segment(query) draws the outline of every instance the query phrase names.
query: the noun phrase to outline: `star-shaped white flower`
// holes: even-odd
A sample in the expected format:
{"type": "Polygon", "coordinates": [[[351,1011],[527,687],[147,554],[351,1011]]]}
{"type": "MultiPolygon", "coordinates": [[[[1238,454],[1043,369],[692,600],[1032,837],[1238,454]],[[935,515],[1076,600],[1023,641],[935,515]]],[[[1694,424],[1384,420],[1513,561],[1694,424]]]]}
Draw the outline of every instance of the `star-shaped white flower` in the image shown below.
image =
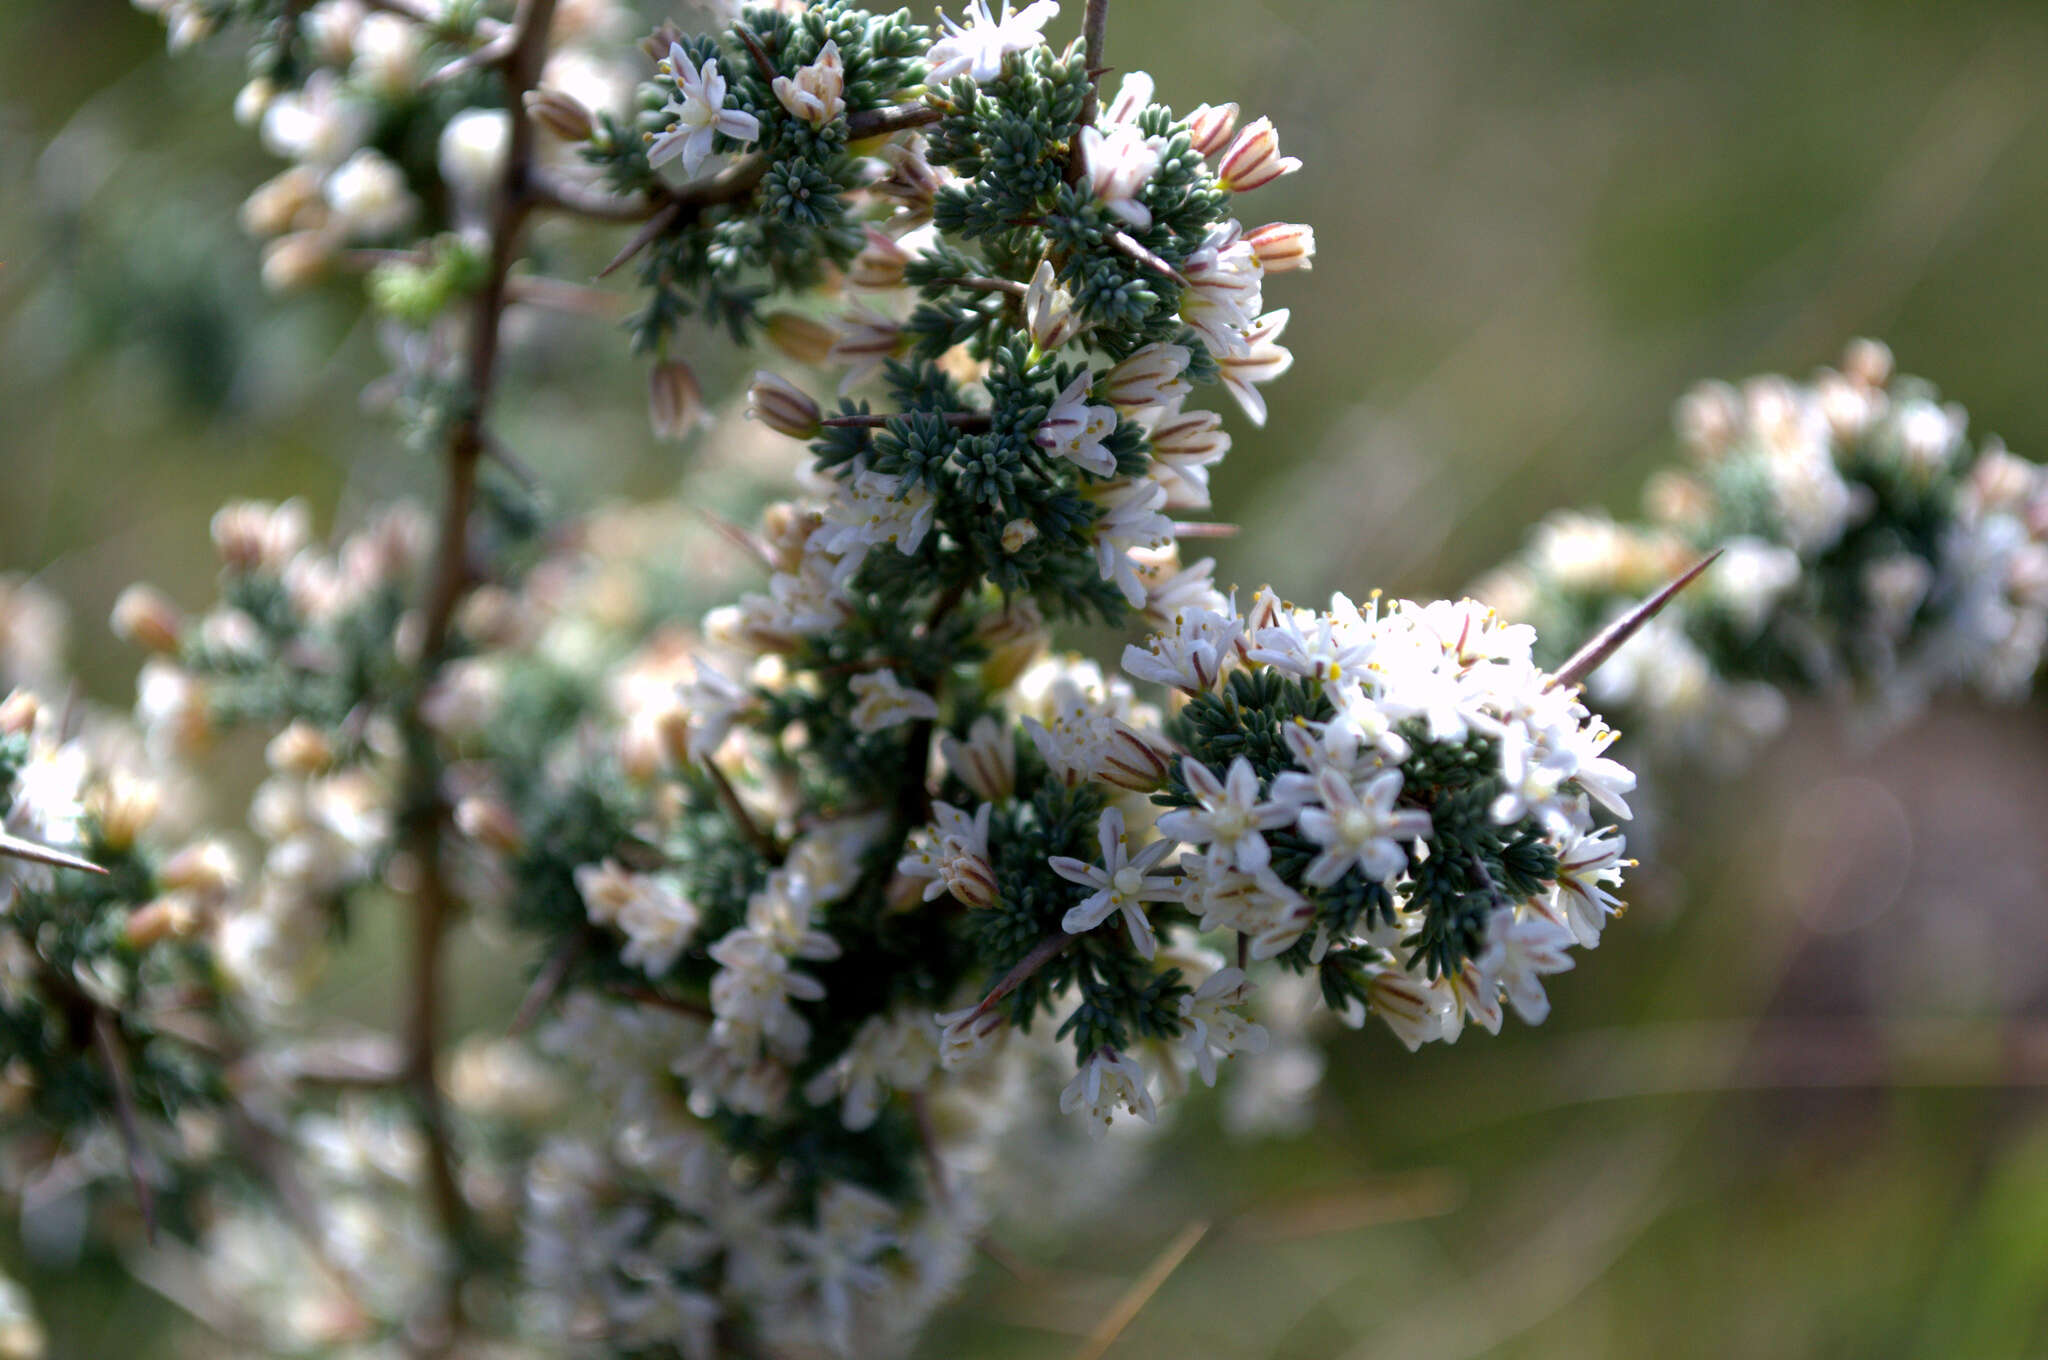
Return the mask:
{"type": "Polygon", "coordinates": [[[1219,855],[1240,870],[1255,874],[1270,864],[1270,851],[1262,832],[1294,821],[1295,809],[1281,803],[1262,801],[1259,777],[1243,756],[1235,758],[1222,780],[1205,765],[1191,756],[1182,760],[1182,776],[1198,802],[1196,807],[1176,809],[1161,816],[1158,822],[1160,833],[1188,843],[1208,846],[1212,855],[1219,855]]]}
{"type": "Polygon", "coordinates": [[[1001,73],[1004,58],[1011,53],[1027,51],[1046,42],[1042,28],[1059,14],[1058,0],[1035,0],[1015,15],[1006,0],[999,17],[991,13],[987,0],[970,0],[965,13],[965,25],[941,14],[946,33],[932,45],[927,54],[927,84],[939,87],[966,73],[978,84],[993,80],[1001,73]]]}
{"type": "Polygon", "coordinates": [[[1430,835],[1431,827],[1428,812],[1395,808],[1403,780],[1398,768],[1380,772],[1358,789],[1335,771],[1326,769],[1318,778],[1316,787],[1322,805],[1302,808],[1298,818],[1301,832],[1324,847],[1304,873],[1304,881],[1314,886],[1329,887],[1355,866],[1369,881],[1385,883],[1407,867],[1407,854],[1400,842],[1430,835]]]}
{"type": "Polygon", "coordinates": [[[694,176],[711,153],[715,134],[721,133],[738,142],[749,142],[760,136],[759,120],[751,113],[725,107],[727,88],[715,58],[707,58],[700,68],[692,63],[680,44],[672,44],[665,64],[676,81],[682,98],[669,100],[663,111],[674,115],[675,122],[649,145],[647,156],[650,166],[658,166],[680,155],[685,173],[694,176]]]}
{"type": "Polygon", "coordinates": [[[1061,394],[1034,435],[1034,443],[1042,449],[1065,457],[1084,469],[1100,477],[1114,477],[1116,470],[1116,458],[1105,446],[1105,440],[1114,433],[1118,420],[1114,407],[1087,403],[1093,377],[1084,371],[1075,378],[1061,394]]]}
{"type": "Polygon", "coordinates": [[[1070,882],[1095,890],[1064,915],[1061,928],[1071,935],[1097,928],[1112,914],[1120,913],[1137,952],[1149,960],[1157,952],[1154,934],[1142,907],[1145,902],[1173,902],[1181,898],[1180,876],[1152,875],[1150,871],[1176,847],[1171,839],[1156,839],[1132,857],[1121,810],[1110,808],[1102,812],[1098,832],[1103,864],[1091,865],[1065,855],[1049,858],[1050,868],[1070,882]]]}

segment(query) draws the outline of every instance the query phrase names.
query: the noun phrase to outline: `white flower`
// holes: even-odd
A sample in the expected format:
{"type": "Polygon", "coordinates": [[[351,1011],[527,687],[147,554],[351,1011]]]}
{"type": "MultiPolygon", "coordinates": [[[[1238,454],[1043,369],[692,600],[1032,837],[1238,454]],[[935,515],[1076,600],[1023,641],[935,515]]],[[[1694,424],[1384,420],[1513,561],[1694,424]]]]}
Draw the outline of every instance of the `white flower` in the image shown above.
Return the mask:
{"type": "Polygon", "coordinates": [[[844,82],[843,62],[835,40],[827,40],[814,63],[799,68],[793,77],[777,76],[772,82],[772,88],[779,101],[791,114],[814,125],[827,124],[844,112],[843,88],[844,82]]]}
{"type": "Polygon", "coordinates": [[[1569,953],[1573,935],[1564,926],[1539,914],[1517,921],[1509,911],[1497,912],[1488,933],[1502,950],[1497,979],[1509,1004],[1525,1024],[1541,1024],[1551,1009],[1540,978],[1574,968],[1574,962],[1569,953]]]}
{"type": "Polygon", "coordinates": [[[1055,272],[1050,260],[1041,260],[1026,290],[1023,306],[1027,329],[1035,350],[1042,354],[1057,350],[1076,338],[1084,323],[1074,308],[1074,300],[1068,291],[1057,284],[1055,272]]]}
{"type": "Polygon", "coordinates": [[[1177,407],[1192,389],[1184,376],[1192,356],[1185,346],[1154,342],[1140,348],[1108,370],[1101,382],[1102,395],[1114,407],[1123,412],[1136,412],[1155,407],[1177,407]]]}
{"type": "Polygon", "coordinates": [[[436,150],[439,171],[459,202],[474,211],[502,182],[511,133],[511,117],[505,110],[471,108],[454,115],[444,128],[436,150]]]}
{"type": "Polygon", "coordinates": [[[1262,832],[1293,822],[1296,810],[1281,803],[1260,801],[1260,780],[1248,760],[1241,756],[1235,759],[1221,781],[1205,764],[1187,755],[1181,762],[1182,776],[1198,803],[1195,808],[1179,808],[1161,815],[1157,824],[1160,834],[1185,842],[1210,847],[1211,853],[1244,872],[1256,873],[1269,865],[1270,851],[1262,832]]]}
{"type": "Polygon", "coordinates": [[[857,700],[851,718],[854,728],[865,733],[873,733],[916,720],[931,720],[938,716],[937,702],[931,694],[905,687],[892,670],[885,669],[853,676],[849,685],[857,700]]]}
{"type": "Polygon", "coordinates": [[[1242,636],[1242,625],[1233,614],[1224,614],[1197,607],[1185,607],[1175,611],[1169,628],[1151,636],[1143,647],[1127,644],[1122,657],[1123,669],[1134,678],[1167,685],[1194,695],[1212,692],[1235,656],[1235,647],[1242,636]]]}
{"type": "Polygon", "coordinates": [[[982,799],[994,802],[1006,800],[1014,792],[1016,776],[1015,743],[1010,734],[989,715],[975,719],[964,742],[950,733],[940,740],[940,753],[948,769],[982,799]]]}
{"type": "Polygon", "coordinates": [[[1103,124],[1112,125],[1131,123],[1152,103],[1155,90],[1155,80],[1147,73],[1140,70],[1127,74],[1120,83],[1117,93],[1102,112],[1098,121],[1103,124]]]}
{"type": "Polygon", "coordinates": [[[977,1065],[992,1052],[998,1038],[1007,1030],[1006,1021],[1000,1008],[977,1005],[936,1015],[933,1020],[941,1027],[940,1060],[942,1067],[949,1071],[977,1065]]]}
{"type": "Polygon", "coordinates": [[[328,176],[323,191],[326,200],[342,227],[354,236],[379,237],[393,233],[408,224],[417,206],[399,166],[377,151],[367,148],[358,151],[328,176]]]}
{"type": "Polygon", "coordinates": [[[915,1091],[923,1088],[939,1059],[940,1033],[931,1016],[921,1012],[898,1011],[886,1016],[872,1016],[861,1025],[845,1052],[804,1086],[804,1095],[814,1104],[822,1104],[836,1097],[842,1098],[841,1123],[849,1130],[858,1131],[872,1126],[889,1091],[915,1091]]]}
{"type": "Polygon", "coordinates": [[[801,1056],[809,1040],[810,1026],[790,1007],[791,1000],[818,1001],[826,995],[823,986],[807,974],[794,971],[788,958],[751,929],[735,930],[709,947],[709,957],[721,966],[710,984],[710,1002],[715,1017],[711,1040],[746,1063],[768,1053],[789,1062],[801,1056]]]}
{"type": "Polygon", "coordinates": [[[1135,950],[1148,960],[1154,956],[1157,944],[1142,906],[1147,902],[1173,902],[1181,899],[1180,875],[1152,875],[1150,871],[1176,847],[1171,839],[1157,839],[1131,856],[1122,812],[1114,807],[1103,810],[1097,831],[1103,863],[1094,866],[1065,855],[1049,857],[1049,866],[1065,880],[1094,890],[1062,917],[1062,930],[1071,935],[1099,927],[1111,914],[1121,914],[1135,950]]]}
{"type": "Polygon", "coordinates": [[[1188,283],[1182,299],[1180,318],[1201,334],[1212,355],[1241,354],[1248,348],[1243,333],[1261,313],[1263,268],[1252,245],[1243,238],[1241,223],[1229,220],[1211,228],[1202,245],[1185,260],[1180,271],[1188,283]]]}
{"type": "Polygon", "coordinates": [[[753,712],[757,705],[757,697],[747,685],[730,677],[708,661],[700,660],[696,663],[693,678],[682,687],[682,700],[688,715],[688,754],[693,759],[706,759],[723,743],[735,724],[753,712]]]}
{"type": "Polygon", "coordinates": [[[1242,353],[1225,353],[1217,356],[1225,385],[1254,424],[1264,426],[1267,415],[1266,403],[1256,386],[1273,380],[1286,373],[1292,366],[1292,353],[1277,342],[1291,317],[1288,308],[1264,314],[1243,334],[1245,345],[1242,353]]]}
{"type": "Polygon", "coordinates": [[[1202,510],[1209,507],[1209,468],[1228,454],[1232,438],[1221,429],[1222,416],[1210,411],[1173,411],[1158,418],[1149,435],[1155,465],[1151,473],[1167,487],[1170,507],[1202,510]]]}
{"type": "Polygon", "coordinates": [[[988,0],[969,0],[965,25],[941,14],[945,32],[927,52],[929,86],[945,85],[964,73],[977,83],[986,83],[1000,75],[1004,58],[1010,53],[1027,51],[1044,44],[1043,26],[1059,14],[1058,0],[1035,0],[1013,16],[1009,0],[1005,0],[999,17],[990,12],[988,0]]]}
{"type": "Polygon", "coordinates": [[[1091,190],[1112,216],[1141,231],[1151,227],[1152,213],[1138,196],[1160,165],[1158,144],[1129,123],[1110,124],[1107,132],[1097,125],[1081,128],[1080,144],[1091,190]]]}
{"type": "Polygon", "coordinates": [[[725,107],[727,88],[715,58],[707,58],[700,69],[691,62],[679,43],[672,43],[664,66],[677,82],[680,99],[671,99],[662,110],[676,117],[670,128],[652,141],[646,154],[650,166],[658,166],[680,155],[685,175],[694,176],[711,153],[715,134],[721,133],[739,143],[751,142],[760,135],[759,121],[753,114],[725,107]]]}
{"type": "Polygon", "coordinates": [[[1607,887],[1621,882],[1625,839],[1610,829],[1574,836],[1559,848],[1552,905],[1581,947],[1596,948],[1607,919],[1621,910],[1621,902],[1607,887]]]}
{"type": "Polygon", "coordinates": [[[1183,861],[1185,903],[1199,918],[1197,929],[1204,933],[1220,930],[1234,931],[1247,939],[1249,956],[1255,960],[1269,959],[1291,948],[1314,923],[1314,910],[1308,900],[1277,877],[1269,868],[1252,874],[1199,857],[1183,861]]]}
{"type": "Polygon", "coordinates": [[[1103,514],[1092,526],[1099,574],[1103,580],[1114,583],[1134,609],[1144,606],[1148,593],[1130,552],[1134,549],[1161,549],[1173,540],[1173,521],[1161,511],[1167,497],[1164,488],[1152,481],[1135,481],[1107,491],[1103,514]]]}
{"type": "Polygon", "coordinates": [[[993,804],[984,803],[972,816],[946,802],[933,803],[934,823],[914,833],[909,849],[897,866],[899,872],[911,877],[929,879],[922,898],[928,902],[949,892],[965,906],[986,908],[997,901],[997,890],[987,842],[993,804]]]}
{"type": "Polygon", "coordinates": [[[763,888],[749,897],[745,928],[783,956],[824,962],[840,957],[841,947],[828,933],[813,927],[812,916],[818,903],[812,894],[810,882],[787,866],[770,872],[763,888]]]}
{"type": "Polygon", "coordinates": [[[904,478],[863,470],[849,482],[840,482],[825,512],[825,524],[814,536],[819,548],[840,558],[832,571],[833,583],[842,585],[853,577],[871,546],[892,545],[905,556],[914,555],[934,524],[936,501],[922,485],[906,484],[904,478]]]}
{"type": "Polygon", "coordinates": [[[1447,985],[1425,979],[1399,966],[1375,966],[1369,970],[1365,987],[1368,1006],[1412,1053],[1424,1043],[1448,1038],[1448,1021],[1456,1010],[1456,1001],[1447,985]]]}
{"type": "Polygon", "coordinates": [[[1206,1086],[1215,1086],[1218,1056],[1226,1058],[1238,1052],[1264,1053],[1270,1039],[1264,1027],[1252,1022],[1231,1008],[1242,1005],[1252,989],[1241,969],[1230,967],[1217,970],[1194,991],[1180,997],[1179,1006],[1184,1025],[1179,1043],[1193,1059],[1206,1086]]]}
{"type": "Polygon", "coordinates": [[[1381,771],[1359,789],[1333,771],[1325,770],[1315,781],[1320,806],[1303,807],[1298,817],[1301,832],[1324,847],[1304,873],[1304,881],[1317,887],[1330,887],[1354,867],[1370,882],[1387,882],[1407,867],[1407,855],[1399,842],[1432,834],[1428,812],[1394,807],[1404,781],[1399,769],[1381,771]]]}
{"type": "Polygon", "coordinates": [[[1119,1105],[1147,1122],[1156,1121],[1156,1107],[1148,1090],[1145,1070],[1135,1059],[1105,1047],[1089,1058],[1062,1092],[1060,1107],[1064,1114],[1085,1110],[1090,1122],[1090,1133],[1099,1137],[1107,1130],[1119,1105]]]}
{"type": "Polygon", "coordinates": [[[1060,395],[1033,436],[1034,443],[1041,448],[1065,457],[1099,477],[1115,477],[1116,458],[1105,446],[1104,441],[1114,433],[1118,420],[1114,407],[1088,404],[1092,377],[1084,371],[1074,379],[1060,395]]]}
{"type": "Polygon", "coordinates": [[[629,941],[620,956],[625,963],[642,967],[651,977],[666,972],[695,933],[700,914],[675,885],[658,878],[643,879],[643,886],[618,911],[616,923],[629,941]]]}

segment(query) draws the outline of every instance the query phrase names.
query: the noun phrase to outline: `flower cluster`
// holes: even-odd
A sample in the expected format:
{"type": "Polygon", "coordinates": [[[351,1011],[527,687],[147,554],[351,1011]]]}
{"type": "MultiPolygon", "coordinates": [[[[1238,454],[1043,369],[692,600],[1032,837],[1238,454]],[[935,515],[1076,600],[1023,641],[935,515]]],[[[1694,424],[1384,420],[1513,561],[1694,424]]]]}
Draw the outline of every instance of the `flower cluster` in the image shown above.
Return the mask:
{"type": "MultiPolygon", "coordinates": [[[[299,504],[228,506],[214,522],[222,598],[196,617],[140,586],[116,606],[116,629],[148,651],[136,713],[151,759],[197,755],[230,729],[261,735],[266,771],[250,803],[251,873],[238,884],[217,844],[131,863],[100,821],[71,814],[62,742],[11,797],[27,831],[105,862],[115,897],[68,875],[14,892],[41,969],[100,977],[112,922],[128,931],[107,996],[137,1057],[132,1103],[154,1118],[194,1104],[157,1069],[183,1050],[136,1025],[173,940],[201,937],[224,1026],[253,1032],[190,1066],[255,1167],[301,1162],[303,1175],[207,1186],[186,1222],[215,1297],[272,1351],[368,1356],[464,1338],[501,1354],[891,1354],[953,1285],[1000,1194],[1012,1131],[1079,1143],[1266,1052],[1275,1107],[1298,1107],[1316,1060],[1257,1005],[1307,987],[1353,1024],[1375,1013],[1409,1046],[1546,1013],[1545,985],[1616,911],[1630,773],[1606,755],[1614,733],[1536,659],[1534,634],[1469,601],[1294,607],[1263,591],[1243,611],[1178,544],[1232,438],[1197,394],[1217,387],[1255,425],[1291,359],[1266,283],[1314,261],[1312,229],[1250,215],[1263,189],[1299,168],[1270,122],[1215,103],[1177,117],[1141,71],[1098,90],[1102,54],[1047,41],[1057,4],[973,5],[936,31],[841,0],[745,6],[710,34],[656,33],[650,78],[627,93],[609,4],[234,4],[262,28],[249,108],[294,169],[258,194],[272,275],[376,241],[370,299],[391,319],[396,406],[447,476],[441,527],[403,506],[324,547],[299,504]],[[811,461],[798,496],[700,535],[743,548],[754,579],[730,593],[674,520],[558,516],[518,480],[489,415],[499,351],[526,338],[503,318],[568,286],[538,272],[523,229],[542,212],[635,226],[613,267],[637,263],[633,342],[652,354],[655,425],[681,436],[706,415],[683,345],[713,325],[780,350],[792,367],[756,375],[722,443],[800,442],[811,461]],[[398,911],[411,941],[402,1034],[323,1036],[307,992],[357,921],[398,911]],[[441,1054],[444,939],[468,927],[518,939],[535,960],[512,1040],[441,1054]],[[1051,648],[1066,619],[1149,633],[1116,674],[1051,648]]],[[[24,1099],[107,1122],[105,1080],[62,1106],[39,1070],[24,1099]]],[[[227,0],[161,4],[183,37],[228,13],[227,0]]]]}
{"type": "Polygon", "coordinates": [[[1591,678],[1588,691],[1601,703],[1630,713],[1658,745],[1712,758],[1737,760],[1784,721],[1788,695],[1815,693],[1851,700],[1883,724],[1918,711],[1936,691],[1961,686],[2007,702],[2026,693],[2048,642],[2048,475],[1992,440],[1972,440],[1965,412],[1921,380],[1894,376],[1889,350],[1868,340],[1852,343],[1841,364],[1802,384],[1778,376],[1700,386],[1679,404],[1676,422],[1688,465],[1659,474],[1647,491],[1648,517],[1638,524],[1585,513],[1557,515],[1538,528],[1527,551],[1480,585],[1478,593],[1551,637],[1583,635],[1712,546],[1723,552],[1712,570],[1591,678]]]}

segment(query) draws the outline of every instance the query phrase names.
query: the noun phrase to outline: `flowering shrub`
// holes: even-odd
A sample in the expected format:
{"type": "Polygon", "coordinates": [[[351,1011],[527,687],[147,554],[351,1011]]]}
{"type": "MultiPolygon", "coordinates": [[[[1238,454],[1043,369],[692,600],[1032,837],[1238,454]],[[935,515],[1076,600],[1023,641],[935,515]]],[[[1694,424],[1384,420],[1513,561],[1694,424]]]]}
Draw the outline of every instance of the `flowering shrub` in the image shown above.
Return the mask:
{"type": "Polygon", "coordinates": [[[710,33],[657,32],[640,61],[610,1],[156,0],[179,46],[235,20],[257,35],[238,113],[289,166],[245,206],[275,289],[355,269],[391,339],[390,412],[443,472],[437,512],[399,503],[322,547],[301,504],[231,504],[213,520],[221,598],[195,615],[143,585],[117,603],[115,629],[147,651],[133,723],[59,709],[50,604],[24,586],[7,595],[0,756],[7,904],[0,926],[8,1191],[62,1169],[111,1241],[172,1234],[193,1247],[200,1319],[251,1354],[847,1355],[897,1352],[955,1283],[1004,1188],[999,1148],[1124,1126],[1275,1045],[1257,991],[1304,986],[1350,1025],[1376,1015],[1407,1047],[1547,1015],[1546,985],[1617,911],[1631,775],[1581,688],[1597,655],[1564,659],[1597,626],[1735,535],[1711,588],[1625,645],[1590,693],[1651,710],[1661,734],[1691,730],[1655,667],[1688,645],[1730,678],[1929,682],[1936,662],[2010,683],[2031,670],[2042,620],[2021,463],[1964,447],[1956,418],[1860,367],[1831,387],[1699,399],[1699,444],[1713,459],[1654,532],[1560,523],[1502,589],[1509,606],[1336,597],[1320,609],[1223,589],[1179,548],[1232,437],[1196,396],[1220,387],[1254,424],[1291,360],[1265,286],[1313,263],[1309,226],[1243,224],[1260,187],[1299,168],[1271,124],[1219,103],[1176,116],[1141,72],[1098,91],[1107,5],[1090,3],[1082,43],[1051,46],[1052,0],[923,24],[842,1],[745,6],[710,33]],[[793,440],[809,453],[799,498],[772,503],[753,527],[549,513],[491,424],[511,315],[579,287],[541,273],[543,217],[613,224],[657,432],[682,438],[707,418],[683,339],[712,329],[805,367],[754,375],[732,441],[793,440]],[[516,1033],[445,1051],[449,930],[466,919],[513,933],[535,962],[516,1033]],[[308,997],[364,915],[404,920],[409,961],[397,1034],[326,1031],[308,997]],[[253,856],[201,832],[196,765],[232,729],[262,734],[267,773],[248,806],[253,856]],[[710,532],[745,547],[763,579],[717,608],[692,546],[710,532]],[[1051,645],[1068,620],[1126,630],[1121,675],[1051,645]]]}
{"type": "Polygon", "coordinates": [[[1648,517],[1638,524],[1587,514],[1559,514],[1538,527],[1526,552],[1475,588],[1477,593],[1549,639],[1581,632],[1632,608],[1637,597],[1714,545],[1724,554],[1708,577],[1632,638],[1589,680],[1588,694],[1669,752],[1738,761],[1785,720],[1787,694],[1816,693],[1852,703],[1872,721],[1896,724],[1944,688],[1967,688],[2008,703],[2026,695],[2048,642],[2048,477],[1994,439],[1972,441],[1965,412],[1920,379],[1893,376],[1891,353],[1876,341],[1851,343],[1840,366],[1802,385],[1780,377],[1701,385],[1679,404],[1676,421],[1689,464],[1660,474],[1646,491],[1648,517]]]}

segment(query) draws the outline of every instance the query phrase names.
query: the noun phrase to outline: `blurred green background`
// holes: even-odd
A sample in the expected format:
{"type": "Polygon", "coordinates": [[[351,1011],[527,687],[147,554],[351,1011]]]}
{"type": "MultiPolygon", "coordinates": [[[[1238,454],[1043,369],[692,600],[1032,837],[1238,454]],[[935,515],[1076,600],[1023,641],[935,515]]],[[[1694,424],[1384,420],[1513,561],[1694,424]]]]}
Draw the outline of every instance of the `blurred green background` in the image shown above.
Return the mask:
{"type": "MultiPolygon", "coordinates": [[[[1059,1223],[1002,1225],[1019,1273],[988,1263],[927,1340],[925,1356],[1068,1357],[1171,1244],[1211,1226],[1110,1352],[1128,1357],[2017,1356],[2048,1353],[2048,846],[2048,723],[1960,707],[1880,741],[1810,709],[1751,775],[1732,783],[1661,772],[1654,859],[1632,881],[1635,909],[1554,993],[1549,1024],[1409,1056],[1379,1030],[1337,1039],[1313,1127],[1299,1138],[1246,1145],[1217,1137],[1212,1109],[1192,1107],[1134,1186],[1059,1223]]],[[[1854,334],[1876,334],[2024,455],[2048,450],[2039,325],[2048,314],[2048,10],[2030,3],[1299,0],[1116,0],[1110,61],[1149,69],[1176,107],[1231,98],[1274,118],[1306,167],[1249,210],[1316,224],[1318,267],[1269,286],[1269,304],[1292,306],[1296,368],[1216,479],[1225,578],[1310,597],[1333,588],[1451,592],[1510,550],[1541,513],[1583,503],[1630,511],[1643,476],[1669,454],[1669,404],[1696,377],[1812,369],[1854,334]]],[[[75,655],[88,693],[125,703],[134,663],[102,626],[117,589],[146,576],[192,606],[208,597],[207,515],[227,497],[302,494],[336,517],[428,480],[359,399],[383,361],[347,290],[265,299],[235,209],[274,166],[226,114],[240,71],[233,42],[171,62],[155,22],[110,0],[0,0],[0,568],[34,571],[75,606],[75,655]]],[[[640,376],[598,322],[581,321],[516,390],[510,437],[569,503],[667,492],[705,470],[645,435],[640,376]]],[[[51,1317],[59,1356],[129,1356],[162,1315],[141,1300],[72,1292],[51,1317]]],[[[714,389],[746,365],[707,347],[701,369],[714,389]]]]}

